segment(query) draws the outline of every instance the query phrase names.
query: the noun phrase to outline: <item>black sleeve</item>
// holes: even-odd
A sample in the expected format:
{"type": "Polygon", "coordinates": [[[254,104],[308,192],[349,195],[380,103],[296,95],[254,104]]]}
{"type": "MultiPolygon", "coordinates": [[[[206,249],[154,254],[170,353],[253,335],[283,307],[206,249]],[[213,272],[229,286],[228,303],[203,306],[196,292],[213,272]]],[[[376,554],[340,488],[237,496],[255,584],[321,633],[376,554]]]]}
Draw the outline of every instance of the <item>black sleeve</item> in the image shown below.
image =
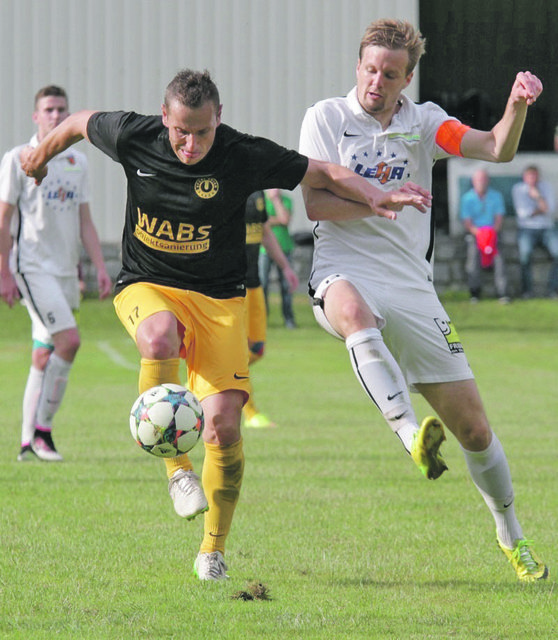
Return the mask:
{"type": "Polygon", "coordinates": [[[259,175],[264,181],[258,185],[258,189],[278,188],[292,190],[301,182],[308,168],[308,158],[293,150],[288,149],[268,139],[254,137],[249,139],[251,148],[249,157],[253,167],[254,175],[259,175]]]}
{"type": "Polygon", "coordinates": [[[120,162],[118,151],[118,140],[124,126],[134,115],[133,113],[121,111],[107,112],[100,111],[93,114],[90,118],[87,125],[87,135],[90,142],[115,161],[120,162]]]}

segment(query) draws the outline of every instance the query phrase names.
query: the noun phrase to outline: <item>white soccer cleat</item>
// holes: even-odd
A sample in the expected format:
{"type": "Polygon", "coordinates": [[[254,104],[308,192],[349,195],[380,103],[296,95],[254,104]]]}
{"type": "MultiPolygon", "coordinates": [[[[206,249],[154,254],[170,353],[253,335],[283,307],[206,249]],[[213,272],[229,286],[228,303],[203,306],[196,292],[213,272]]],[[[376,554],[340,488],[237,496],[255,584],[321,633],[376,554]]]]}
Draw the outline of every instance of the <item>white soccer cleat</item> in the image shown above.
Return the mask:
{"type": "Polygon", "coordinates": [[[223,554],[219,551],[208,553],[199,553],[194,564],[194,572],[200,580],[216,581],[230,578],[227,574],[227,567],[225,563],[223,554]]]}
{"type": "Polygon", "coordinates": [[[169,481],[168,490],[173,502],[176,513],[181,517],[191,520],[200,514],[208,510],[208,503],[199,481],[199,476],[191,470],[178,469],[172,476],[169,481]]]}
{"type": "Polygon", "coordinates": [[[47,431],[37,430],[32,444],[32,449],[38,458],[44,461],[51,462],[59,462],[63,460],[62,456],[57,451],[53,442],[51,433],[47,431]]]}

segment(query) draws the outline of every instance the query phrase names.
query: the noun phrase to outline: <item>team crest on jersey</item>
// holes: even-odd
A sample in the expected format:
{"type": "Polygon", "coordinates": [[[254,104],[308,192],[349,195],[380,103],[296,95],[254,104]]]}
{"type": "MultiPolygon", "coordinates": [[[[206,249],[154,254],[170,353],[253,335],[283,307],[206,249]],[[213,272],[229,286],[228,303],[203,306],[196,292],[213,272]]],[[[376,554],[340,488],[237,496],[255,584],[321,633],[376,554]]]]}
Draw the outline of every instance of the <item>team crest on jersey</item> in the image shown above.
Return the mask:
{"type": "Polygon", "coordinates": [[[443,320],[439,318],[433,318],[437,326],[446,339],[450,352],[453,354],[463,353],[464,351],[462,344],[457,331],[450,320],[443,320]]]}
{"type": "Polygon", "coordinates": [[[219,189],[219,185],[218,181],[214,178],[206,178],[198,178],[194,185],[194,189],[197,196],[204,199],[209,199],[214,197],[217,193],[219,189]]]}

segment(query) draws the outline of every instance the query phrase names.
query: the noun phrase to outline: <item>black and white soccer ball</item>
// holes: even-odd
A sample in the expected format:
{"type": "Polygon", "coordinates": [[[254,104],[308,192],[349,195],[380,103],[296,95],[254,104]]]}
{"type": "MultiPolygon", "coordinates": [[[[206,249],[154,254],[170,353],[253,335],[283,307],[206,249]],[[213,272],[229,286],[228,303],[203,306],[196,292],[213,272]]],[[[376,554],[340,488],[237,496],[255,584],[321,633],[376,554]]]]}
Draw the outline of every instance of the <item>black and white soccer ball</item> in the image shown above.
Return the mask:
{"type": "Polygon", "coordinates": [[[165,458],[178,456],[189,451],[196,445],[203,431],[204,423],[204,416],[200,402],[191,391],[179,385],[170,383],[165,383],[147,390],[139,396],[133,405],[130,414],[130,428],[133,438],[142,449],[156,456],[165,458]]]}

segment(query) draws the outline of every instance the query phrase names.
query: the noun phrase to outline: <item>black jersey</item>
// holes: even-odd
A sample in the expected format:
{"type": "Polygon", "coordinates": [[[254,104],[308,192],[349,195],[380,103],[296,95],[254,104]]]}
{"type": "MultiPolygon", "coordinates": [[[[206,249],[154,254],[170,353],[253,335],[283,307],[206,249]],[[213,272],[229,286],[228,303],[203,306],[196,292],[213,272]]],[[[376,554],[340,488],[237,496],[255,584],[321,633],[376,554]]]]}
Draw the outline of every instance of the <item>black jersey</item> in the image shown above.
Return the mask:
{"type": "Polygon", "coordinates": [[[255,191],[270,188],[293,189],[303,178],[308,166],[308,159],[269,140],[241,133],[223,124],[217,127],[214,144],[206,156],[194,166],[181,163],[173,151],[161,116],[145,116],[130,112],[96,112],[88,121],[87,134],[90,142],[123,166],[128,182],[126,212],[122,244],[122,269],[115,284],[117,292],[129,284],[141,281],[197,291],[216,298],[226,298],[245,295],[246,265],[246,242],[245,207],[248,196],[255,191]]]}
{"type": "Polygon", "coordinates": [[[258,267],[260,248],[263,236],[263,227],[268,218],[266,210],[264,192],[260,190],[251,194],[247,200],[245,210],[246,232],[246,252],[247,262],[246,285],[249,288],[255,288],[260,286],[259,270],[258,267]]]}

